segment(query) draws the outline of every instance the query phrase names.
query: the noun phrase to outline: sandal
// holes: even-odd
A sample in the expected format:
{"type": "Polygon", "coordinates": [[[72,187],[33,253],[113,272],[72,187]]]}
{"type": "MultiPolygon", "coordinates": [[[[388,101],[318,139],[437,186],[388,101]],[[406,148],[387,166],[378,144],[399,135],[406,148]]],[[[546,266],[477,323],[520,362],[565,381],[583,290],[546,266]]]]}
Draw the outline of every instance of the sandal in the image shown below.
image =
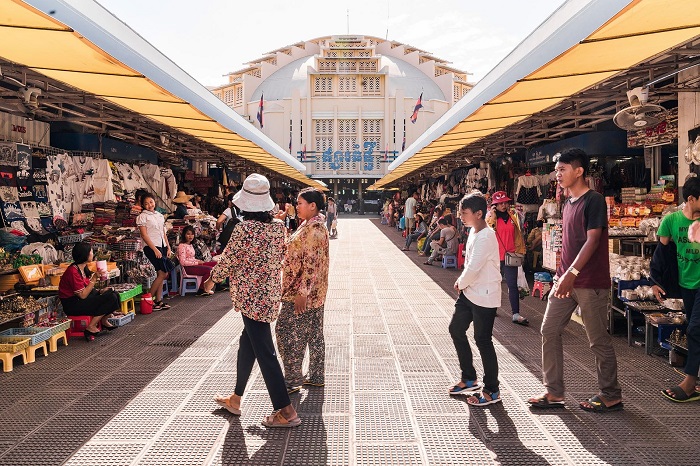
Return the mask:
{"type": "Polygon", "coordinates": [[[561,408],[565,407],[565,403],[564,400],[549,400],[546,393],[535,398],[531,398],[528,402],[532,408],[544,409],[561,408]]]}
{"type": "Polygon", "coordinates": [[[158,307],[158,310],[167,310],[171,308],[171,306],[161,301],[155,302],[154,300],[154,311],[156,306],[158,307]]]}
{"type": "Polygon", "coordinates": [[[217,393],[214,397],[214,401],[220,406],[225,409],[232,414],[237,416],[241,416],[241,409],[233,407],[230,403],[230,397],[225,397],[217,393]]]}
{"type": "Polygon", "coordinates": [[[197,293],[197,296],[202,297],[202,296],[205,297],[214,295],[214,291],[212,291],[202,290],[202,291],[197,293]]]}
{"type": "Polygon", "coordinates": [[[622,401],[610,406],[606,406],[603,400],[597,395],[595,395],[585,402],[579,403],[580,408],[586,411],[599,413],[619,411],[623,409],[623,405],[622,401]],[[591,406],[585,406],[584,403],[587,403],[591,406]]]}
{"type": "Polygon", "coordinates": [[[277,411],[271,415],[265,417],[262,422],[262,425],[269,428],[289,428],[299,426],[301,423],[301,419],[296,415],[293,419],[288,419],[283,416],[280,411],[277,411]]]}
{"type": "Polygon", "coordinates": [[[513,323],[516,324],[524,326],[528,326],[529,325],[529,321],[528,319],[521,316],[520,316],[516,319],[512,320],[513,323]]]}
{"type": "Polygon", "coordinates": [[[674,402],[681,403],[696,401],[700,399],[700,393],[695,391],[689,395],[679,386],[675,386],[671,388],[664,390],[661,392],[664,397],[674,402]]]}
{"type": "Polygon", "coordinates": [[[472,381],[461,381],[457,383],[448,389],[449,395],[472,395],[479,392],[484,386],[483,383],[474,380],[472,381]],[[464,387],[460,386],[460,383],[464,383],[464,387]]]}
{"type": "Polygon", "coordinates": [[[475,406],[485,406],[501,402],[500,391],[490,392],[485,389],[482,392],[481,396],[473,395],[467,399],[467,404],[475,406]],[[488,399],[486,398],[488,395],[488,399]]]}

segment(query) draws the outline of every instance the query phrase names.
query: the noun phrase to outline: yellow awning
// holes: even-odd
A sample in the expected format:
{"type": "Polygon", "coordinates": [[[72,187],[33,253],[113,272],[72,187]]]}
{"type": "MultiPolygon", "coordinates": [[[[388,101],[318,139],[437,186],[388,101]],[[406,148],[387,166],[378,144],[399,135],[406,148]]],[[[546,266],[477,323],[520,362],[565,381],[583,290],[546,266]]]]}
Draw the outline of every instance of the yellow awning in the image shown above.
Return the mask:
{"type": "Polygon", "coordinates": [[[636,65],[700,36],[700,9],[691,7],[686,0],[592,0],[579,8],[580,2],[566,2],[540,27],[446,114],[390,166],[391,172],[374,184],[374,188],[385,187],[413,172],[461,148],[527,119],[636,65]],[[570,29],[580,27],[592,31],[586,36],[572,41],[570,29]],[[541,67],[533,63],[548,53],[552,56],[541,67]],[[562,50],[557,49],[567,37],[571,46],[562,50]]]}
{"type": "Polygon", "coordinates": [[[0,0],[0,57],[23,66],[80,90],[94,95],[128,110],[202,140],[304,185],[322,188],[320,184],[303,174],[304,166],[252,126],[105,9],[95,2],[66,0],[51,2],[39,1],[0,0]]]}

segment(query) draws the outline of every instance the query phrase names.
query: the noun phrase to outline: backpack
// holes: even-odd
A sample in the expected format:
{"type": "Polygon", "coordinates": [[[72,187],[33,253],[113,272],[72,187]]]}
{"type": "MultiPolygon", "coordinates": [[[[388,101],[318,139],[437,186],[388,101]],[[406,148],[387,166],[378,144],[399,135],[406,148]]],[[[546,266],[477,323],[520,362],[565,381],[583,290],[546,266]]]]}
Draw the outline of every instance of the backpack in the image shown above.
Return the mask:
{"type": "Polygon", "coordinates": [[[232,207],[232,218],[228,220],[219,236],[218,240],[221,246],[221,251],[225,248],[229,241],[233,231],[235,227],[240,221],[237,208],[232,207]]]}

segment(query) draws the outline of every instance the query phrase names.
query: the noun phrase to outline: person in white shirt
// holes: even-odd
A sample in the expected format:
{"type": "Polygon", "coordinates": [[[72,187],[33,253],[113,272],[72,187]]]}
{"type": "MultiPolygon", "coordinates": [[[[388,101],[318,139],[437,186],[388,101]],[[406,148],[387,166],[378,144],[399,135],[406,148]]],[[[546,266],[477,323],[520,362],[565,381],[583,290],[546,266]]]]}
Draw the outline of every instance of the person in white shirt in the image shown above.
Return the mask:
{"type": "Polygon", "coordinates": [[[404,214],[405,220],[405,224],[408,236],[413,230],[415,225],[415,218],[417,202],[419,196],[419,192],[414,192],[405,202],[404,214]]]}
{"type": "Polygon", "coordinates": [[[451,395],[469,394],[468,403],[477,406],[484,406],[500,402],[497,358],[492,339],[493,326],[497,308],[501,306],[501,280],[498,244],[494,231],[488,227],[485,221],[487,206],[485,198],[479,193],[473,193],[465,196],[459,203],[460,217],[465,226],[471,227],[465,250],[466,263],[464,269],[454,285],[454,289],[459,292],[449,330],[455,346],[462,373],[460,381],[448,390],[451,395]],[[474,338],[482,360],[484,371],[483,383],[478,382],[471,349],[466,333],[472,321],[474,325],[474,338]]]}

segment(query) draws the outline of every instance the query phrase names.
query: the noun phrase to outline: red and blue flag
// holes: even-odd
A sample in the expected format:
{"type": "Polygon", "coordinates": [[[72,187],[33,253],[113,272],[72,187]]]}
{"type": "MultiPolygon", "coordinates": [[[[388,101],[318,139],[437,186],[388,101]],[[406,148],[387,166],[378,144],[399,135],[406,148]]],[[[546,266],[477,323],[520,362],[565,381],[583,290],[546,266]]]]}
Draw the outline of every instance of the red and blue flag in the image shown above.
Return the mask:
{"type": "MultiPolygon", "coordinates": [[[[413,124],[417,121],[419,109],[423,107],[422,102],[422,94],[424,93],[421,93],[417,102],[414,108],[413,114],[412,115],[410,119],[413,124]]],[[[261,105],[262,107],[262,103],[261,101],[261,105]]]]}
{"type": "Polygon", "coordinates": [[[257,115],[257,119],[260,125],[261,130],[263,127],[263,104],[264,94],[261,94],[261,98],[259,104],[259,109],[257,115]]]}

